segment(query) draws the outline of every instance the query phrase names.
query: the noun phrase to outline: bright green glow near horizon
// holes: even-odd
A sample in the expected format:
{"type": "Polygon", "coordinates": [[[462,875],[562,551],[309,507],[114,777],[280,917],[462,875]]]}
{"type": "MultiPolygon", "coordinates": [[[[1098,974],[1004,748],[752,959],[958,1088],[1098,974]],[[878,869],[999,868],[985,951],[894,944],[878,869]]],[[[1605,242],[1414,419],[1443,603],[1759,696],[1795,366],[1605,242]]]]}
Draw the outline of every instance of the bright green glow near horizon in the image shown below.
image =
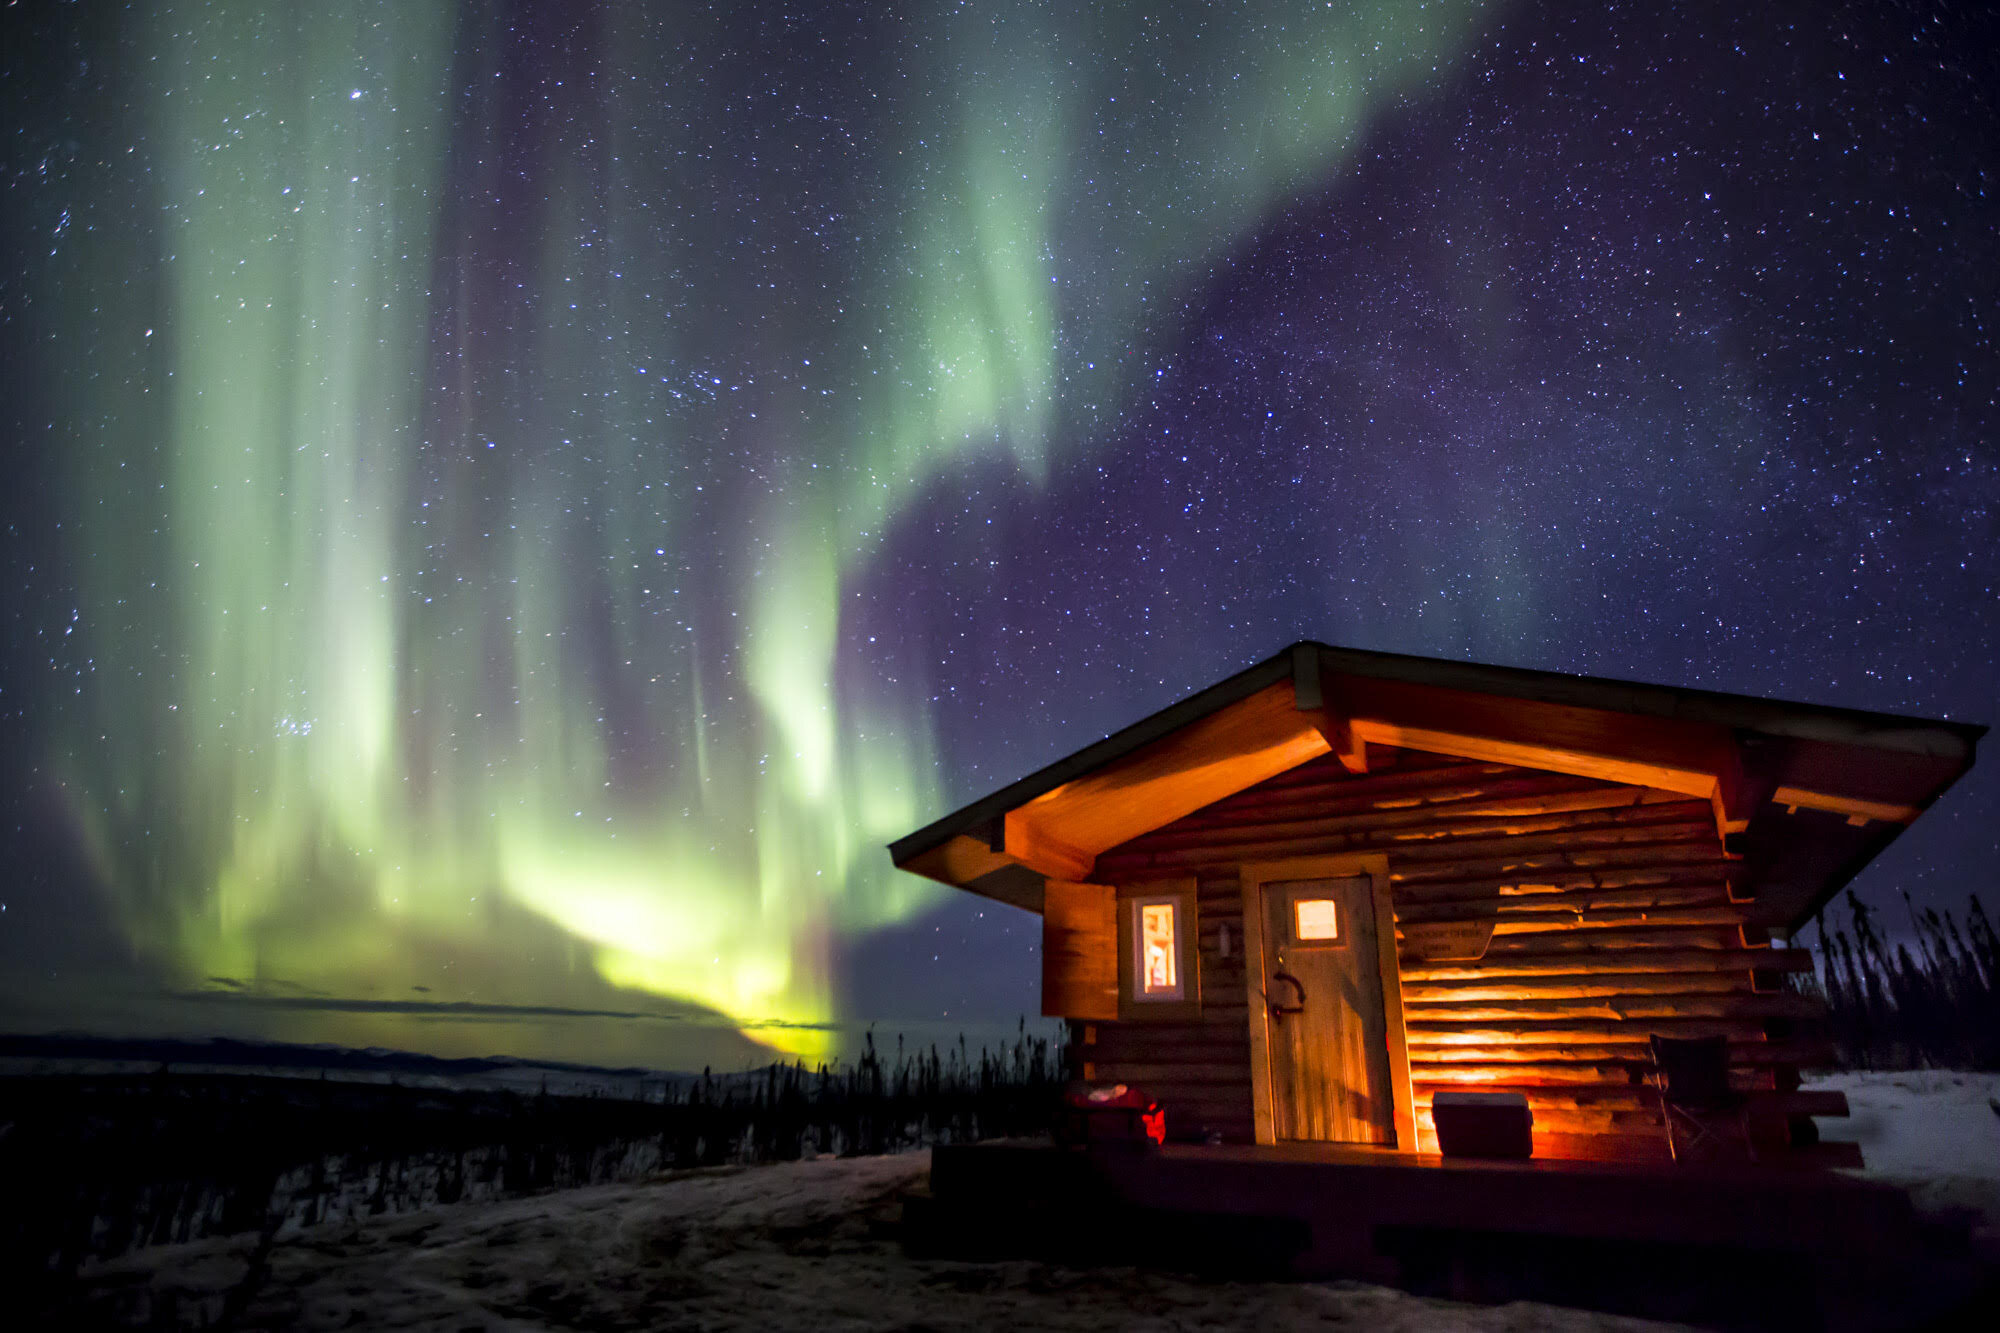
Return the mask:
{"type": "MultiPolygon", "coordinates": [[[[830,1050],[830,946],[934,903],[933,890],[890,869],[880,846],[946,808],[923,682],[843,688],[842,606],[897,516],[971,458],[1011,459],[1025,485],[1047,484],[1057,451],[1082,449],[1127,392],[1118,352],[1161,335],[1177,302],[1284,200],[1326,181],[1357,145],[1373,106],[1415,91],[1452,57],[1469,7],[1384,4],[1188,35],[1122,9],[1091,22],[1023,4],[974,24],[948,13],[909,21],[898,113],[857,127],[857,160],[805,165],[878,182],[874,216],[839,223],[875,246],[867,259],[793,260],[826,294],[804,307],[768,292],[737,243],[820,205],[737,200],[714,145],[739,116],[784,118],[791,107],[743,110],[689,77],[734,42],[724,19],[665,24],[618,5],[595,34],[585,130],[547,125],[534,162],[509,161],[511,123],[467,123],[505,71],[445,6],[315,5],[277,19],[249,5],[154,13],[130,75],[145,109],[164,219],[155,246],[103,239],[98,281],[152,261],[165,283],[157,359],[135,406],[80,454],[77,494],[105,494],[127,462],[156,470],[160,488],[80,517],[78,554],[90,610],[172,599],[155,636],[106,634],[97,655],[137,685],[96,702],[107,750],[69,744],[65,779],[97,867],[134,944],[177,978],[330,993],[583,1005],[623,989],[700,1007],[788,1054],[830,1050]],[[538,206],[527,236],[481,229],[483,201],[506,189],[538,206]]],[[[518,90],[506,117],[537,114],[518,90]]],[[[859,89],[842,114],[871,115],[859,89]]]]}

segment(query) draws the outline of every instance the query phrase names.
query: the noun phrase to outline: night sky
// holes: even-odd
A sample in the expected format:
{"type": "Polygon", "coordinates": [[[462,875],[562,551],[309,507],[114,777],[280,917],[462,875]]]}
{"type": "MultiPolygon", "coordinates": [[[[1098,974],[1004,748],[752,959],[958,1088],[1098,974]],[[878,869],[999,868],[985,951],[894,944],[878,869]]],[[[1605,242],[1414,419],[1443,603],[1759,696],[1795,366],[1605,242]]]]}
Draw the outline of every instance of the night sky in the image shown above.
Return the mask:
{"type": "MultiPolygon", "coordinates": [[[[1132,5],[105,4],[27,0],[0,9],[0,904],[0,1029],[240,1035],[682,1067],[850,1052],[859,1030],[981,1041],[1037,1009],[1036,920],[892,871],[883,843],[1299,639],[1985,722],[2000,719],[2000,476],[1994,323],[2000,316],[2000,24],[1982,5],[1733,3],[1651,12],[1568,4],[1132,5]]],[[[1896,923],[1902,891],[1943,908],[2000,886],[2000,769],[1991,757],[1856,883],[1896,923]]]]}

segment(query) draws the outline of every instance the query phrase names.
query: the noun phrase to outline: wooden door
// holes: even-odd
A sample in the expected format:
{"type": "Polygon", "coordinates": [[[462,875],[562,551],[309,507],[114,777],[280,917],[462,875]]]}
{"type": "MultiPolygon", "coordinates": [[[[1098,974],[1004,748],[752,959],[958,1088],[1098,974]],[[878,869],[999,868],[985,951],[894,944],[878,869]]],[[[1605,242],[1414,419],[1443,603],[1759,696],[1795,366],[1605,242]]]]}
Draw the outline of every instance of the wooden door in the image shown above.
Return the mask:
{"type": "Polygon", "coordinates": [[[1370,877],[1365,876],[1269,882],[1263,885],[1263,997],[1266,1005],[1273,1133],[1276,1139],[1395,1144],[1395,1110],[1375,911],[1370,877]]]}

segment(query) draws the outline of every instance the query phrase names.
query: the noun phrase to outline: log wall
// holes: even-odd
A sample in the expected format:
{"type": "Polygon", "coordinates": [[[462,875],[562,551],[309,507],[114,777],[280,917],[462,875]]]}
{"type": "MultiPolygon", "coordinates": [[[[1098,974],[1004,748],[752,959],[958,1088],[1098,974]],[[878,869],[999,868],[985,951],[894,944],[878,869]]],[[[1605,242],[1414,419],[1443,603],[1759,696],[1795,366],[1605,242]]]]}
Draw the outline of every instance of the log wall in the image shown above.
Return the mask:
{"type": "Polygon", "coordinates": [[[1763,1152],[1786,1148],[1800,1115],[1844,1113],[1833,1096],[1798,1094],[1798,1067],[1828,1061],[1818,1001],[1786,991],[1782,974],[1809,967],[1806,955],[1749,940],[1709,804],[1680,795],[1489,763],[1370,747],[1370,772],[1350,775],[1330,756],[1276,777],[1100,855],[1094,879],[1111,883],[1191,873],[1199,882],[1202,1013],[1199,1023],[1079,1023],[1080,1056],[1096,1077],[1135,1083],[1161,1098],[1174,1131],[1213,1131],[1228,1141],[1252,1140],[1239,865],[1245,862],[1360,851],[1388,855],[1399,942],[1414,922],[1491,922],[1494,936],[1479,961],[1431,962],[1404,954],[1401,981],[1421,1149],[1436,1150],[1429,1100],[1442,1088],[1523,1091],[1533,1108],[1538,1155],[1647,1159],[1666,1155],[1665,1133],[1645,1076],[1649,1035],[1723,1035],[1730,1041],[1732,1081],[1752,1096],[1753,1129],[1763,1152]],[[1225,958],[1219,945],[1226,926],[1233,946],[1225,958]]]}

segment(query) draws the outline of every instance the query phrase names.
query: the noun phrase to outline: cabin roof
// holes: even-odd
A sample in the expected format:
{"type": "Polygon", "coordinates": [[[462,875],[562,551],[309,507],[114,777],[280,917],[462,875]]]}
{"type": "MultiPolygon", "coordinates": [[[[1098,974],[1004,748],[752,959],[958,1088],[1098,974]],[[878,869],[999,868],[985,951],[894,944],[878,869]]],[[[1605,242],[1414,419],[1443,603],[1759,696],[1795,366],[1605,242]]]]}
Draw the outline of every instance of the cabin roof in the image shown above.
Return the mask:
{"type": "Polygon", "coordinates": [[[1038,912],[1045,879],[1087,879],[1099,853],[1307,761],[1332,753],[1357,770],[1365,769],[1367,745],[1392,745],[1659,788],[1711,801],[1729,851],[1741,857],[1760,923],[1787,929],[1808,918],[1970,768],[1985,726],[1720,693],[1337,647],[1306,640],[898,839],[889,849],[896,866],[1038,912]]]}

